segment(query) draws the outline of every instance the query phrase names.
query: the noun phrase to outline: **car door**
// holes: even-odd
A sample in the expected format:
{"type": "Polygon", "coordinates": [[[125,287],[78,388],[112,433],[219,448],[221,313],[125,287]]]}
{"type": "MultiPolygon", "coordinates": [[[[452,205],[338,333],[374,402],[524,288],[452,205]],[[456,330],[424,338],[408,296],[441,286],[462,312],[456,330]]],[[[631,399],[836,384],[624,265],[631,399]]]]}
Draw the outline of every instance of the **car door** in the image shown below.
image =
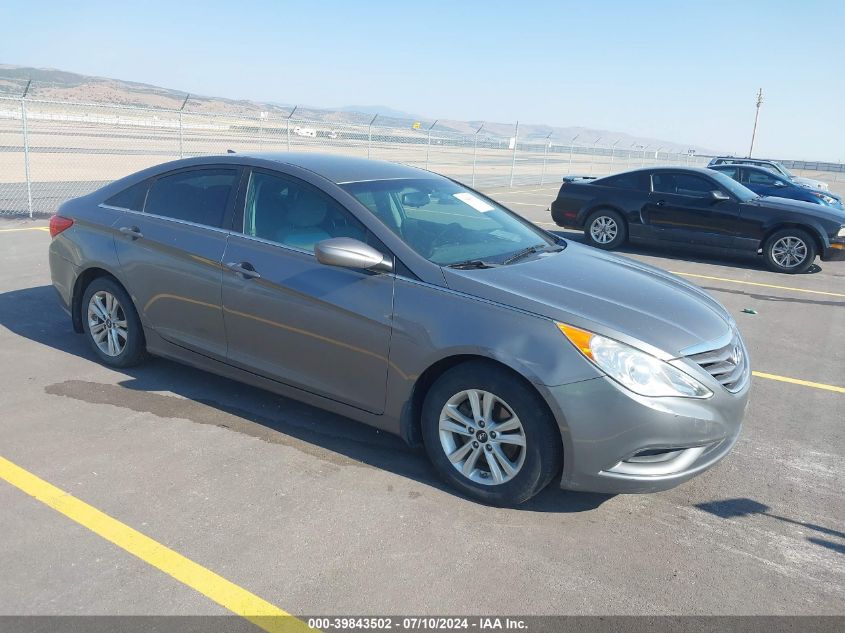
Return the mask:
{"type": "Polygon", "coordinates": [[[220,360],[226,358],[226,340],[220,301],[222,278],[221,262],[229,233],[221,227],[229,225],[241,171],[239,167],[210,165],[189,168],[163,174],[149,181],[141,211],[125,210],[118,225],[119,235],[116,241],[117,256],[127,285],[142,319],[166,341],[220,360]]]}
{"type": "Polygon", "coordinates": [[[314,244],[330,237],[354,237],[386,251],[354,216],[320,189],[280,172],[252,170],[244,196],[242,221],[231,236],[225,251],[222,296],[229,362],[265,377],[375,413],[382,413],[384,409],[393,306],[394,275],[327,266],[315,261],[314,244]]]}
{"type": "Polygon", "coordinates": [[[732,248],[740,213],[739,204],[713,180],[696,173],[659,171],[652,174],[652,189],[643,212],[644,218],[657,232],[659,239],[685,245],[732,248]],[[725,200],[717,200],[712,197],[712,191],[720,191],[729,197],[725,200]]]}

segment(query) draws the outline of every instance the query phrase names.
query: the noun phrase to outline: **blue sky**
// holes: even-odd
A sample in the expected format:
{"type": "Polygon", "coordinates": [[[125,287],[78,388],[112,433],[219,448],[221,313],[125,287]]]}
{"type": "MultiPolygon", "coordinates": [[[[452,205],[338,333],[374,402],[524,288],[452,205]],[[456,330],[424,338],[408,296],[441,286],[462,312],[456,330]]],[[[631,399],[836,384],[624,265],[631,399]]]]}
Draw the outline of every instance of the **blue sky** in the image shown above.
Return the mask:
{"type": "Polygon", "coordinates": [[[630,1],[480,2],[456,0],[441,2],[228,1],[56,2],[6,0],[0,3],[0,63],[46,67],[149,83],[209,95],[325,106],[380,104],[428,117],[590,126],[739,152],[748,151],[755,91],[763,86],[765,97],[755,154],[782,157],[845,161],[845,2],[839,0],[630,1]]]}

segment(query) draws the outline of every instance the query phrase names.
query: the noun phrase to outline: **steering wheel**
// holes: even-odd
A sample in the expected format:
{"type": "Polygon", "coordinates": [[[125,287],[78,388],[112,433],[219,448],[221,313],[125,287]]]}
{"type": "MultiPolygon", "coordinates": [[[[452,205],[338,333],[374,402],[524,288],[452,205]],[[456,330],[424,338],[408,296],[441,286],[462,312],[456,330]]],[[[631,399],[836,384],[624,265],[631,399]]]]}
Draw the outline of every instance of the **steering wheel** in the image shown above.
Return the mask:
{"type": "Polygon", "coordinates": [[[450,234],[456,234],[450,239],[455,239],[459,236],[458,233],[462,234],[464,232],[464,228],[457,222],[452,222],[444,227],[432,237],[428,249],[428,256],[432,255],[436,247],[451,243],[449,238],[450,234]]]}

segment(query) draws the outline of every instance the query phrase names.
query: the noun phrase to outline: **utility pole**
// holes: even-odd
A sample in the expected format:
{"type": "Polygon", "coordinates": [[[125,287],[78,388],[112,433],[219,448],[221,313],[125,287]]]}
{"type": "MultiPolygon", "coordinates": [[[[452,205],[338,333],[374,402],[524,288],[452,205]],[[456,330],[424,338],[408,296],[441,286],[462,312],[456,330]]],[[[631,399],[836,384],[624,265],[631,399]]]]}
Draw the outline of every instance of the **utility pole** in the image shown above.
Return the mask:
{"type": "Polygon", "coordinates": [[[757,128],[760,109],[763,102],[763,95],[762,88],[760,88],[757,93],[756,108],[754,123],[752,134],[750,147],[748,155],[749,158],[752,157],[757,128]]]}

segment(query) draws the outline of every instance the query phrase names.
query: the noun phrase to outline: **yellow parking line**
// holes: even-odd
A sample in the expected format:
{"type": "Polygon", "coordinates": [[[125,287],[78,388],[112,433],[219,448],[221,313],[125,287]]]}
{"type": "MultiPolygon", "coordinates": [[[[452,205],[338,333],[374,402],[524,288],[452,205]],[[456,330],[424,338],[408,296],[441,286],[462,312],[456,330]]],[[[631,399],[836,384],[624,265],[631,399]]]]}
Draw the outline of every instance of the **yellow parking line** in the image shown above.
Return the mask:
{"type": "Polygon", "coordinates": [[[845,393],[845,387],[841,387],[808,381],[756,371],[752,371],[753,376],[793,384],[809,387],[841,393],[845,393]]]}
{"type": "Polygon", "coordinates": [[[187,558],[67,493],[0,456],[0,478],[46,505],[147,563],[165,573],[264,630],[273,633],[314,631],[303,622],[281,609],[187,558]]]}
{"type": "Polygon", "coordinates": [[[31,231],[49,231],[49,227],[43,226],[45,227],[30,227],[14,228],[0,229],[0,233],[12,232],[31,231]]]}
{"type": "Polygon", "coordinates": [[[675,271],[668,271],[673,274],[682,276],[727,282],[747,285],[785,290],[845,298],[845,294],[832,292],[785,286],[755,282],[725,278],[675,271]]]}

